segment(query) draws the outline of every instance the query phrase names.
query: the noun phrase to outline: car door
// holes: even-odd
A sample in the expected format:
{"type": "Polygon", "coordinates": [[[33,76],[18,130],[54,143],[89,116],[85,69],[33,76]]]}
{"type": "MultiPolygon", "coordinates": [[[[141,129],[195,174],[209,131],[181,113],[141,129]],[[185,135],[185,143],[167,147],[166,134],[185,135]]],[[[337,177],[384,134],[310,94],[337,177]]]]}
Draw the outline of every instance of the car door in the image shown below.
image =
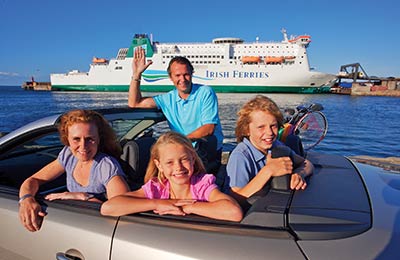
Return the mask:
{"type": "Polygon", "coordinates": [[[88,202],[65,201],[47,202],[47,215],[44,219],[43,224],[40,230],[36,232],[30,232],[23,227],[19,220],[18,213],[18,194],[0,186],[0,217],[1,221],[0,248],[0,255],[6,259],[35,259],[39,260],[48,259],[64,259],[67,254],[79,257],[73,259],[109,259],[111,240],[116,221],[115,219],[102,217],[99,212],[99,204],[88,202]]]}
{"type": "MultiPolygon", "coordinates": [[[[43,201],[47,215],[44,219],[42,227],[38,232],[30,232],[23,227],[19,220],[18,189],[24,180],[42,167],[55,159],[62,146],[59,142],[58,135],[54,127],[45,127],[26,132],[12,140],[12,149],[2,152],[0,158],[0,231],[0,256],[6,259],[64,259],[67,254],[79,257],[74,259],[109,259],[111,239],[115,224],[114,220],[101,217],[99,213],[100,205],[96,203],[75,201],[57,201],[51,202],[43,201]]],[[[65,176],[62,176],[53,181],[41,186],[39,194],[65,190],[65,176]]]]}
{"type": "Polygon", "coordinates": [[[200,259],[304,259],[303,255],[299,249],[294,239],[287,231],[270,228],[247,227],[243,225],[225,221],[216,221],[204,218],[200,221],[193,221],[186,217],[160,216],[149,214],[137,214],[120,218],[113,241],[111,260],[130,259],[200,259]]]}

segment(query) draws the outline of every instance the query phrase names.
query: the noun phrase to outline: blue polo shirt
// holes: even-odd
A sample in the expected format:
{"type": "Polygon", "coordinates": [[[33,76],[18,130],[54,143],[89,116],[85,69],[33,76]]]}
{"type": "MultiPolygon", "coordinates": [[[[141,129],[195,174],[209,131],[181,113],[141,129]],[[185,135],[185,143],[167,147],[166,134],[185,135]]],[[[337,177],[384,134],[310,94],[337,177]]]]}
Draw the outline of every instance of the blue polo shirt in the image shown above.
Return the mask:
{"type": "MultiPolygon", "coordinates": [[[[246,138],[244,138],[243,141],[238,144],[229,156],[229,160],[227,166],[227,181],[226,181],[229,185],[229,187],[238,187],[242,188],[250,182],[255,176],[266,164],[266,155],[260,151],[246,138]]],[[[275,141],[272,147],[272,154],[273,158],[285,156],[290,156],[294,161],[294,152],[288,147],[279,141],[275,141]]],[[[227,187],[223,188],[226,189],[227,187]]]]}
{"type": "Polygon", "coordinates": [[[192,89],[189,97],[185,100],[180,97],[176,88],[167,93],[155,96],[153,98],[158,108],[162,110],[166,117],[171,130],[187,135],[203,125],[208,124],[214,124],[215,126],[214,134],[216,137],[218,142],[217,146],[217,150],[222,149],[223,137],[222,129],[218,113],[218,100],[215,93],[211,87],[197,84],[192,84],[192,89]]]}

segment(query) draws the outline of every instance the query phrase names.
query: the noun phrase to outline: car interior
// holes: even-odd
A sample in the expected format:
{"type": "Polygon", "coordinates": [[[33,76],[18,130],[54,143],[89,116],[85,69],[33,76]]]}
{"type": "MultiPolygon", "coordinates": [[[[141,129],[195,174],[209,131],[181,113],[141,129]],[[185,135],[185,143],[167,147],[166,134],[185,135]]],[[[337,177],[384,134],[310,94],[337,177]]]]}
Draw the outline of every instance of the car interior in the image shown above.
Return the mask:
{"type": "MultiPolygon", "coordinates": [[[[240,224],[250,228],[253,227],[271,230],[279,230],[301,239],[311,239],[319,236],[326,239],[344,237],[363,232],[371,226],[370,207],[365,189],[356,171],[350,162],[345,157],[335,158],[335,165],[316,156],[313,160],[315,172],[309,179],[310,183],[309,192],[299,193],[288,189],[289,179],[285,176],[275,178],[259,192],[248,199],[249,207],[245,209],[244,217],[240,224]],[[343,198],[334,192],[320,192],[324,189],[326,190],[336,185],[340,185],[354,196],[343,198]],[[324,222],[325,231],[317,232],[310,232],[318,222],[324,222]],[[326,197],[323,201],[329,201],[329,205],[321,204],[323,202],[311,194],[319,194],[326,197]],[[333,177],[333,173],[343,175],[342,179],[333,177]],[[335,212],[340,217],[331,217],[331,212],[335,212]],[[335,211],[324,209],[333,207],[335,211]],[[343,183],[349,183],[354,185],[343,185],[343,183]]],[[[0,162],[0,187],[12,189],[16,195],[20,186],[25,179],[56,158],[63,146],[59,140],[56,126],[37,132],[35,138],[22,138],[14,149],[1,153],[0,162]]],[[[136,189],[141,187],[150,155],[150,149],[159,134],[156,126],[136,134],[132,134],[131,138],[121,138],[123,153],[121,157],[121,164],[127,176],[127,180],[131,189],[136,189]]],[[[133,218],[142,217],[153,219],[178,221],[187,223],[228,225],[239,225],[228,221],[220,221],[192,215],[186,216],[160,216],[151,212],[147,212],[128,216],[133,218]]],[[[50,192],[66,191],[65,176],[62,176],[40,187],[38,198],[50,192]]],[[[225,165],[222,165],[216,176],[218,185],[223,188],[226,174],[225,165]]],[[[82,206],[90,202],[72,202],[61,201],[52,203],[57,203],[82,206]]],[[[301,140],[294,140],[294,144],[298,145],[301,140]]],[[[100,205],[90,206],[98,210],[100,205]]]]}

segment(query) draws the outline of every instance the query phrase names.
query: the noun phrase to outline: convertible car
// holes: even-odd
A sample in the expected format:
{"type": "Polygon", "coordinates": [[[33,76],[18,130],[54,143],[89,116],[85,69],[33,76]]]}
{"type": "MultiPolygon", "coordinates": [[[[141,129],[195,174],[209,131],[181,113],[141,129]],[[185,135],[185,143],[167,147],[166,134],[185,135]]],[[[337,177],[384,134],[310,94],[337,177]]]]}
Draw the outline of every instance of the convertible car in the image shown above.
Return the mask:
{"type": "MultiPolygon", "coordinates": [[[[37,197],[47,214],[39,231],[31,233],[20,224],[18,214],[18,188],[26,178],[54,159],[62,147],[58,137],[57,126],[61,115],[53,115],[26,125],[0,138],[0,217],[1,221],[0,250],[0,259],[112,259],[306,259],[400,259],[400,175],[364,164],[357,163],[345,157],[308,152],[307,157],[315,165],[315,172],[308,180],[308,188],[303,191],[287,190],[284,179],[273,181],[262,192],[249,199],[250,206],[240,223],[214,220],[194,215],[182,216],[162,216],[149,212],[119,217],[102,217],[99,212],[100,204],[83,201],[47,201],[42,198],[47,193],[66,190],[64,177],[42,186],[37,197]]],[[[160,133],[168,129],[164,116],[159,110],[117,108],[100,111],[111,123],[121,141],[125,154],[121,159],[127,172],[131,187],[140,187],[147,162],[150,146],[160,133]]],[[[217,175],[218,185],[223,185],[225,171],[223,165],[217,175]]]]}

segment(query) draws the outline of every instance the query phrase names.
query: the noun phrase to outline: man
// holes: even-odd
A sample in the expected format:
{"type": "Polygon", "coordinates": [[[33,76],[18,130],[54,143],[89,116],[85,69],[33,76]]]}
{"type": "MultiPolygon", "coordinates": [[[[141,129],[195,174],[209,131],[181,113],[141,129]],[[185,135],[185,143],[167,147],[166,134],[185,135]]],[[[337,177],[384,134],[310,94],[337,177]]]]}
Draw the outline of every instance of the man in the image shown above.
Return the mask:
{"type": "Polygon", "coordinates": [[[135,50],[132,65],[133,75],[130,84],[128,102],[128,107],[153,108],[158,108],[162,110],[168,121],[171,130],[184,134],[194,142],[200,156],[205,164],[207,170],[211,173],[216,173],[220,165],[222,148],[223,135],[220,121],[218,113],[218,103],[216,95],[212,88],[208,86],[204,86],[192,83],[193,67],[189,60],[183,57],[176,57],[171,60],[167,69],[169,76],[175,87],[170,92],[152,97],[142,97],[140,86],[141,74],[152,64],[151,60],[146,62],[145,50],[138,46],[135,50]]]}

